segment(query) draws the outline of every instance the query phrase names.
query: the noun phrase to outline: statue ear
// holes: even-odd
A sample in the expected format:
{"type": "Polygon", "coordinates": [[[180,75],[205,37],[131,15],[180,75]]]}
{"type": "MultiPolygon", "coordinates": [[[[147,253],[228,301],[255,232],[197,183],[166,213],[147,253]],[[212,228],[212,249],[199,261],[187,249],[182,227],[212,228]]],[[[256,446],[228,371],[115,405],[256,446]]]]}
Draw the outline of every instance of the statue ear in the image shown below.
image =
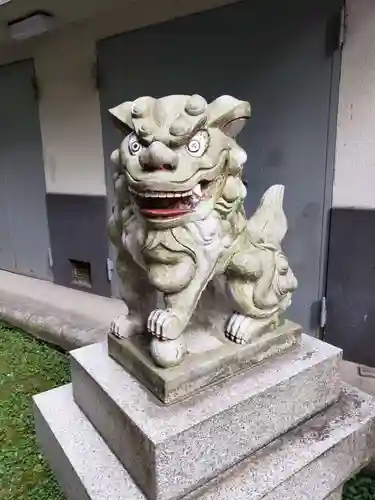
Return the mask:
{"type": "Polygon", "coordinates": [[[219,128],[223,133],[232,138],[236,137],[245,125],[247,120],[251,115],[251,107],[249,102],[241,101],[230,96],[225,95],[218,98],[208,106],[208,127],[219,128]]]}
{"type": "Polygon", "coordinates": [[[134,128],[131,111],[132,107],[132,102],[125,102],[115,107],[108,110],[114,122],[116,127],[118,128],[127,135],[131,132],[134,128]]]}

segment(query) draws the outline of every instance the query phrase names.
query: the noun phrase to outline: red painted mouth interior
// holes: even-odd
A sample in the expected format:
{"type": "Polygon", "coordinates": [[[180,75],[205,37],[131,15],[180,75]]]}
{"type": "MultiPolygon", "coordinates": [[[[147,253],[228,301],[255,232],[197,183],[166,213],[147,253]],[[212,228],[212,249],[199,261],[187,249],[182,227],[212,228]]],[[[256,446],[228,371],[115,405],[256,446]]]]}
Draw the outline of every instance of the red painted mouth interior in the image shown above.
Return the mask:
{"type": "Polygon", "coordinates": [[[141,213],[147,217],[152,218],[172,218],[184,215],[193,211],[194,210],[186,209],[141,209],[141,213]]]}
{"type": "Polygon", "coordinates": [[[136,202],[139,207],[142,214],[152,218],[157,217],[164,218],[181,216],[191,212],[195,209],[196,203],[194,203],[194,195],[181,198],[156,198],[136,196],[136,202]]]}

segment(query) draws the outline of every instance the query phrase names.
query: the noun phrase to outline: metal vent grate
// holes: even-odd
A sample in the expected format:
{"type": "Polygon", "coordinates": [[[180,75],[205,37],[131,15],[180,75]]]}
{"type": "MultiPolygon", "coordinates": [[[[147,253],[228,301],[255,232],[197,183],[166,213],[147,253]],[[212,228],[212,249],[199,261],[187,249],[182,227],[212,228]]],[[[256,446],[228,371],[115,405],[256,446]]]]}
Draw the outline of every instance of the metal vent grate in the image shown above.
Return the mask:
{"type": "Polygon", "coordinates": [[[92,286],[91,271],[91,267],[90,263],[81,261],[74,260],[70,260],[72,267],[73,280],[73,284],[84,287],[89,288],[92,286]]]}

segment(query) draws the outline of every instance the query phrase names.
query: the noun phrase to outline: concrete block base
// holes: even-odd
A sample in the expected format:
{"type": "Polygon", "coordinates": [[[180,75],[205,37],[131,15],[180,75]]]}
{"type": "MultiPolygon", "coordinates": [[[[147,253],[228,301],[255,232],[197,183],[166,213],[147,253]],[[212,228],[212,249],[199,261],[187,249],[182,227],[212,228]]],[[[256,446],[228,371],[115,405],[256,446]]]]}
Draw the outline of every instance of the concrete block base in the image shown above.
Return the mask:
{"type": "MultiPolygon", "coordinates": [[[[308,420],[184,497],[188,500],[293,500],[340,500],[342,484],[370,460],[375,450],[375,402],[373,398],[349,387],[345,387],[339,401],[314,417],[308,420]]],[[[147,500],[144,495],[89,421],[74,402],[72,389],[70,385],[34,397],[36,426],[39,441],[66,495],[68,500],[147,500]]]]}

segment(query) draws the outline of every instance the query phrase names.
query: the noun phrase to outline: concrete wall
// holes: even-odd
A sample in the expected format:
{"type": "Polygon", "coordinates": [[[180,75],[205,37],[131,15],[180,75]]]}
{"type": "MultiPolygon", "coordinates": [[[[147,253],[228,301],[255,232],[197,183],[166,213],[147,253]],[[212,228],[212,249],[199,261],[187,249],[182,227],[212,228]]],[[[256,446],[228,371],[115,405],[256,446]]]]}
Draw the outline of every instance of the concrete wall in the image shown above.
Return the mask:
{"type": "Polygon", "coordinates": [[[375,208],[375,0],[347,0],[347,27],[346,42],[343,50],[337,137],[335,175],[333,198],[333,206],[340,207],[375,208]]]}
{"type": "MultiPolygon", "coordinates": [[[[108,296],[118,291],[112,291],[107,272],[107,261],[109,254],[107,230],[108,208],[107,201],[100,108],[95,74],[96,52],[96,41],[132,29],[230,3],[232,0],[158,0],[156,9],[152,0],[118,0],[121,8],[64,28],[42,37],[24,43],[0,45],[0,65],[23,59],[33,58],[40,92],[39,110],[47,194],[46,205],[52,262],[52,273],[54,282],[61,285],[70,286],[101,295],[108,296]],[[89,270],[89,284],[82,285],[75,282],[73,262],[89,270]]],[[[124,88],[124,101],[127,96],[124,88]]]]}
{"type": "Polygon", "coordinates": [[[19,45],[3,47],[0,53],[0,62],[6,63],[15,60],[33,56],[41,92],[40,107],[40,116],[45,166],[47,193],[87,195],[105,195],[106,191],[102,145],[101,122],[98,96],[93,75],[93,68],[96,57],[96,40],[146,25],[160,22],[176,17],[230,3],[232,0],[192,0],[188,2],[172,0],[160,0],[156,9],[153,1],[131,3],[121,10],[71,26],[59,32],[19,45]]]}
{"type": "MultiPolygon", "coordinates": [[[[47,192],[54,193],[105,195],[106,190],[105,183],[99,102],[92,72],[96,57],[95,43],[98,39],[179,16],[225,4],[232,0],[192,0],[188,2],[172,0],[158,1],[158,9],[153,9],[151,1],[147,3],[151,8],[145,8],[145,2],[134,2],[124,9],[80,23],[48,36],[21,44],[0,48],[0,64],[29,57],[34,57],[37,76],[41,87],[40,115],[45,164],[47,192]]],[[[375,196],[373,188],[375,183],[375,0],[347,0],[348,23],[347,38],[343,54],[338,123],[333,204],[337,206],[375,207],[375,196]]]]}
{"type": "Polygon", "coordinates": [[[325,330],[325,341],[343,348],[344,358],[350,361],[375,367],[375,344],[374,339],[375,317],[374,273],[375,261],[375,82],[375,0],[346,0],[347,8],[347,32],[342,58],[337,135],[335,174],[333,196],[333,207],[330,228],[330,237],[327,280],[327,324],[325,330]]]}
{"type": "MultiPolygon", "coordinates": [[[[158,0],[156,9],[152,0],[129,2],[118,10],[71,26],[40,38],[19,44],[0,46],[0,64],[33,57],[41,92],[39,106],[46,178],[49,224],[57,218],[51,207],[64,214],[69,207],[70,198],[64,195],[74,195],[85,199],[78,200],[88,213],[92,213],[91,205],[97,205],[97,198],[105,198],[106,190],[99,101],[93,71],[96,58],[96,41],[112,35],[236,1],[230,0],[158,0]]],[[[347,0],[348,20],[347,38],[342,61],[336,155],[336,166],[333,197],[334,207],[356,207],[375,208],[375,5],[375,0],[347,0]]],[[[94,261],[97,256],[83,255],[81,260],[94,261]]],[[[71,257],[67,250],[63,260],[71,257]]],[[[101,261],[107,258],[103,249],[101,261]]],[[[105,232],[104,224],[100,231],[105,232]]],[[[98,233],[97,238],[105,237],[98,233]]]]}
{"type": "Polygon", "coordinates": [[[51,45],[46,43],[38,53],[35,59],[35,67],[40,86],[41,97],[40,104],[40,119],[43,145],[47,191],[51,193],[106,195],[104,173],[99,102],[94,80],[92,76],[92,69],[95,59],[95,42],[88,37],[79,38],[75,32],[73,37],[65,36],[56,37],[51,45]]]}

